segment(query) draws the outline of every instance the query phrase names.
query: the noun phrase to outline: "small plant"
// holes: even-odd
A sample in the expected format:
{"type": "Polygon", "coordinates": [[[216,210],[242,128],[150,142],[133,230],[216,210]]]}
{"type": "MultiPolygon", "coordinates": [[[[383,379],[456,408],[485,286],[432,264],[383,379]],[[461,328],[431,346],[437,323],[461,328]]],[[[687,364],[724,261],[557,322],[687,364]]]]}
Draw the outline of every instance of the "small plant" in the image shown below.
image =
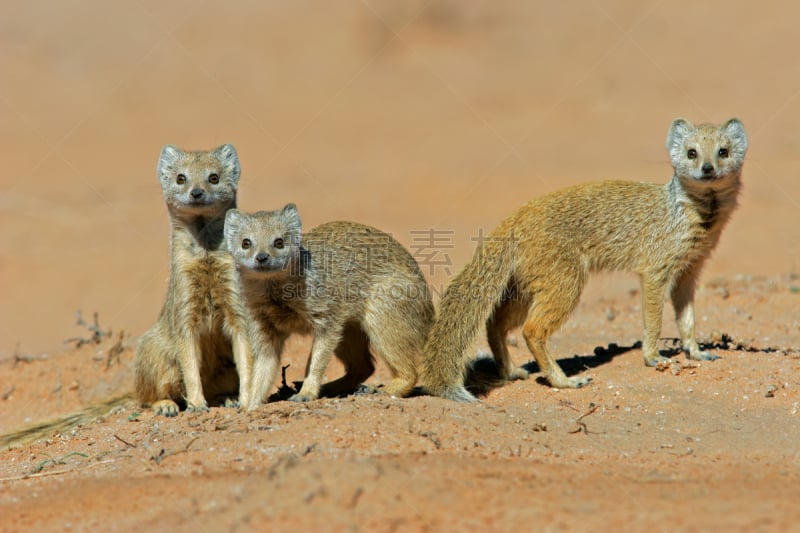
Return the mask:
{"type": "Polygon", "coordinates": [[[66,464],[65,460],[73,456],[78,456],[88,458],[88,455],[78,452],[71,452],[58,459],[54,459],[51,457],[43,461],[34,467],[31,472],[33,474],[41,472],[48,464],[57,465],[64,465],[66,464]]]}
{"type": "Polygon", "coordinates": [[[93,324],[89,324],[82,318],[82,313],[79,309],[76,313],[76,325],[85,327],[92,335],[86,338],[78,337],[69,338],[63,342],[68,343],[75,342],[75,348],[79,348],[86,344],[100,344],[104,338],[111,336],[112,332],[110,328],[104,332],[99,325],[99,316],[97,312],[94,313],[94,317],[93,324]]]}

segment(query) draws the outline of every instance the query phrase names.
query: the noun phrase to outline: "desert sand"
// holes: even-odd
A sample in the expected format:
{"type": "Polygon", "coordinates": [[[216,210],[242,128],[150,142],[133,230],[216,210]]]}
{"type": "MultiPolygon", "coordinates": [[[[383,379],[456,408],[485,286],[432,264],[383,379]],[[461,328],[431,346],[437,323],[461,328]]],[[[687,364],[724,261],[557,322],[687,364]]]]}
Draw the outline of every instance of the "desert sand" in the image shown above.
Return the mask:
{"type": "MultiPolygon", "coordinates": [[[[746,124],[750,140],[740,205],[704,273],[697,298],[698,336],[711,344],[726,334],[737,342],[713,345],[721,360],[692,364],[673,349],[672,309],[665,312],[663,349],[675,355],[673,365],[660,371],[642,366],[641,307],[637,278],[623,273],[593,277],[577,311],[550,344],[568,373],[587,372],[594,382],[583,390],[553,390],[533,377],[495,390],[474,406],[424,396],[404,399],[369,396],[323,399],[302,406],[278,400],[247,414],[223,408],[166,420],[132,404],[106,418],[22,448],[0,451],[0,529],[254,529],[418,531],[461,530],[780,530],[797,529],[800,482],[797,443],[800,439],[800,180],[800,75],[794,43],[800,7],[788,4],[603,1],[588,3],[412,1],[165,3],[151,1],[39,3],[10,0],[0,23],[0,141],[4,161],[0,207],[0,434],[131,390],[135,340],[155,321],[166,290],[169,225],[154,167],[163,144],[206,150],[228,141],[236,146],[242,163],[239,204],[244,210],[273,209],[295,201],[308,228],[337,218],[363,222],[390,232],[416,254],[436,295],[473,254],[475,239],[528,199],[568,185],[608,178],[665,182],[672,174],[664,144],[669,123],[679,115],[696,122],[719,122],[736,115],[746,124]],[[94,312],[113,335],[78,348],[64,340],[89,335],[74,319],[79,309],[90,322],[94,312]],[[122,352],[111,350],[123,333],[122,352]]],[[[286,353],[287,381],[301,380],[310,339],[296,337],[286,353]]],[[[515,361],[536,370],[517,331],[509,339],[515,361]]],[[[390,375],[381,364],[370,381],[379,384],[390,375]]],[[[342,369],[332,364],[326,375],[334,379],[342,369]]]]}

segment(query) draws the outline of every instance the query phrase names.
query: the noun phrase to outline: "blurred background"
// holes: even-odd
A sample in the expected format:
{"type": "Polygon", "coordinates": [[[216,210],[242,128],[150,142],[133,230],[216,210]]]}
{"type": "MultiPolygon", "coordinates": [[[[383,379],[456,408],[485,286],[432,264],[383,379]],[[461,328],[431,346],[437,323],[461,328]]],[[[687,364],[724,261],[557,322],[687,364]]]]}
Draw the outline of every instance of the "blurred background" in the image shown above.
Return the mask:
{"type": "MultiPolygon", "coordinates": [[[[664,143],[673,117],[718,123],[734,115],[743,119],[750,137],[742,202],[703,277],[797,273],[800,256],[800,185],[797,178],[800,148],[800,69],[796,24],[800,5],[772,2],[598,0],[590,2],[407,0],[168,2],[138,0],[122,3],[91,0],[64,2],[5,0],[0,25],[0,181],[0,357],[58,349],[75,333],[74,311],[99,312],[101,324],[139,335],[156,320],[166,290],[169,224],[155,172],[158,153],[167,142],[189,149],[210,149],[228,141],[236,146],[241,160],[240,206],[246,210],[275,209],[290,201],[297,203],[306,229],[329,220],[348,219],[373,225],[390,232],[417,254],[436,293],[471,256],[479,230],[488,231],[529,198],[575,183],[608,178],[665,182],[672,174],[664,143]]],[[[637,286],[633,277],[594,286],[610,291],[637,286]]]]}

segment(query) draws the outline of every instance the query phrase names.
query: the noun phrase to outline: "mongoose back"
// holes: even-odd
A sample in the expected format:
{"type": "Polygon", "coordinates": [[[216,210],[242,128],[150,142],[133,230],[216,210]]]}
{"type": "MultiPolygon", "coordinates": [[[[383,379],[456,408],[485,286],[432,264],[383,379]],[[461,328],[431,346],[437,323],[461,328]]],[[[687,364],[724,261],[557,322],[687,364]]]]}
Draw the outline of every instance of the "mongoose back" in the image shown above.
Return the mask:
{"type": "Polygon", "coordinates": [[[238,391],[240,406],[247,408],[253,407],[248,398],[251,357],[245,327],[241,321],[244,315],[238,292],[233,261],[224,246],[223,231],[226,211],[235,207],[240,168],[237,153],[232,145],[225,144],[212,151],[185,152],[171,145],[164,147],[159,159],[157,171],[171,223],[170,274],[166,299],[157,323],[141,337],[137,351],[135,367],[135,389],[138,400],[160,414],[174,417],[178,412],[178,401],[185,401],[187,410],[208,410],[207,398],[235,397],[238,391]]]}
{"type": "Polygon", "coordinates": [[[557,191],[531,201],[508,217],[478,246],[471,262],[454,278],[443,295],[438,319],[432,328],[425,349],[420,378],[423,387],[432,394],[460,401],[476,400],[464,387],[465,355],[481,323],[486,323],[488,341],[502,379],[524,378],[529,373],[512,365],[505,342],[507,331],[521,325],[525,343],[552,387],[579,388],[590,381],[586,376],[567,377],[547,349],[547,339],[564,323],[576,306],[590,271],[621,270],[638,273],[642,283],[644,327],[643,353],[645,365],[653,366],[663,360],[657,349],[665,296],[671,295],[684,351],[694,360],[711,360],[717,357],[700,349],[695,339],[693,302],[696,280],[737,203],[741,172],[748,141],[742,122],[734,118],[719,126],[704,124],[695,126],[685,119],[675,119],[670,128],[666,143],[675,173],[665,185],[616,181],[585,184],[557,191]]]}
{"type": "Polygon", "coordinates": [[[321,395],[337,395],[353,391],[374,372],[373,352],[383,358],[394,378],[380,390],[394,396],[407,396],[416,384],[417,368],[426,336],[434,317],[434,310],[426,282],[414,258],[391,236],[374,228],[350,222],[334,222],[321,225],[301,237],[301,221],[296,207],[290,203],[281,210],[248,214],[233,209],[227,213],[225,227],[226,243],[236,262],[248,311],[253,318],[252,345],[254,354],[253,397],[263,400],[274,380],[284,342],[290,333],[313,333],[314,337],[305,379],[299,392],[290,399],[296,401],[310,401],[321,395]],[[324,371],[333,353],[344,363],[346,374],[321,387],[324,371]]]}

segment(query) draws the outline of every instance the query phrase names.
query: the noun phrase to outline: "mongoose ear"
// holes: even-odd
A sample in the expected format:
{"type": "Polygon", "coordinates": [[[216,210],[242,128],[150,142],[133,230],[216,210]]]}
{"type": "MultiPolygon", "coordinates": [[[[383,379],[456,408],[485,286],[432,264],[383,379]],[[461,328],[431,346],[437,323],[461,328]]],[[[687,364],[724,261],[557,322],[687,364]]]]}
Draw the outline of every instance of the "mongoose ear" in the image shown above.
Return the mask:
{"type": "Polygon", "coordinates": [[[165,145],[163,148],[159,158],[157,169],[157,173],[160,179],[168,177],[169,172],[174,165],[184,153],[184,152],[174,145],[165,145]]]}
{"type": "Polygon", "coordinates": [[[238,156],[236,150],[232,144],[223,144],[214,150],[213,154],[220,162],[223,166],[226,175],[230,177],[234,184],[238,183],[240,172],[240,165],[238,156]]]}
{"type": "Polygon", "coordinates": [[[228,245],[228,249],[232,251],[234,247],[232,242],[237,232],[238,232],[244,216],[242,212],[237,209],[231,209],[226,212],[224,227],[224,233],[226,244],[228,245]]]}
{"type": "Polygon", "coordinates": [[[242,221],[243,214],[240,210],[233,208],[235,209],[230,209],[226,212],[225,221],[225,225],[226,227],[230,225],[233,226],[237,225],[242,221]]]}
{"type": "Polygon", "coordinates": [[[737,118],[730,118],[722,127],[723,131],[733,142],[737,151],[740,151],[743,156],[748,147],[749,143],[748,138],[743,123],[737,118]]]}
{"type": "Polygon", "coordinates": [[[685,118],[676,118],[672,123],[669,130],[666,142],[666,147],[668,151],[673,159],[680,156],[683,151],[683,144],[685,139],[694,128],[693,124],[685,118]]]}
{"type": "Polygon", "coordinates": [[[302,225],[301,220],[299,213],[295,204],[289,203],[282,209],[281,214],[287,224],[291,229],[300,233],[302,225]]]}

